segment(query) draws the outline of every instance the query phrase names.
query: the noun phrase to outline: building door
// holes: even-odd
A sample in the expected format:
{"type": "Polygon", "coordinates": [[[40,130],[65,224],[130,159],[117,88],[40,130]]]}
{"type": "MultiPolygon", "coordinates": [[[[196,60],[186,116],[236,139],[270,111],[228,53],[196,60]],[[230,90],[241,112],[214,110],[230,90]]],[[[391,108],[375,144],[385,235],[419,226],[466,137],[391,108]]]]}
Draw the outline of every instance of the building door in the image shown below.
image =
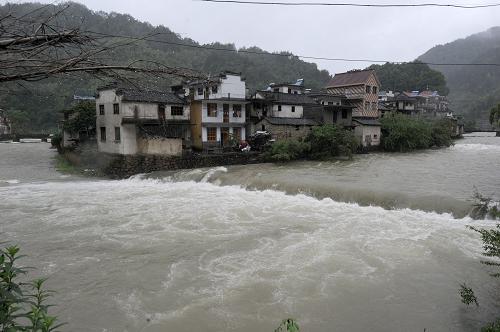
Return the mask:
{"type": "Polygon", "coordinates": [[[163,122],[167,119],[166,118],[165,105],[161,104],[159,104],[158,107],[158,119],[163,122]]]}
{"type": "Polygon", "coordinates": [[[229,104],[223,104],[223,122],[225,123],[229,123],[229,104]]]}
{"type": "Polygon", "coordinates": [[[227,128],[221,128],[221,132],[222,144],[224,147],[229,145],[229,129],[227,128]]]}
{"type": "Polygon", "coordinates": [[[337,123],[338,116],[338,112],[337,111],[333,111],[333,122],[334,124],[337,123]]]}

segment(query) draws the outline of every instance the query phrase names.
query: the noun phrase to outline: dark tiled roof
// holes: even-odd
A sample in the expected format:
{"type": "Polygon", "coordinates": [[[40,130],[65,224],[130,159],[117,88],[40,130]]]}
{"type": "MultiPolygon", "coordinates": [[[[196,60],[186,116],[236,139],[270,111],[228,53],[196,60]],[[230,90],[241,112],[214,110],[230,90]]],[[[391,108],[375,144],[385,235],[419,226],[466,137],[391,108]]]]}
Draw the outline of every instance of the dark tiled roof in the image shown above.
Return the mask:
{"type": "Polygon", "coordinates": [[[394,96],[394,100],[399,101],[416,101],[416,98],[408,95],[409,94],[403,93],[401,93],[395,97],[394,96]]]}
{"type": "Polygon", "coordinates": [[[263,119],[265,119],[270,123],[274,125],[295,125],[293,126],[302,125],[318,125],[320,124],[316,121],[312,119],[302,118],[287,118],[271,117],[267,117],[263,119]]]}
{"type": "MultiPolygon", "coordinates": [[[[372,74],[375,74],[375,70],[361,70],[357,71],[354,71],[342,73],[335,74],[333,78],[327,85],[327,87],[344,86],[360,84],[365,84],[366,82],[372,74]]],[[[375,76],[377,80],[379,79],[375,76]]]]}
{"type": "Polygon", "coordinates": [[[306,94],[292,94],[275,92],[267,91],[259,91],[260,95],[261,93],[265,99],[277,103],[294,105],[295,104],[303,105],[308,104],[316,104],[316,102],[306,94]]]}
{"type": "Polygon", "coordinates": [[[371,126],[381,126],[381,124],[378,119],[374,119],[358,118],[353,118],[353,121],[358,123],[362,125],[371,126]]]}
{"type": "Polygon", "coordinates": [[[137,102],[161,103],[168,104],[185,104],[184,100],[172,93],[168,92],[164,92],[149,90],[140,90],[124,88],[120,88],[116,90],[117,95],[122,95],[122,101],[137,102]]]}

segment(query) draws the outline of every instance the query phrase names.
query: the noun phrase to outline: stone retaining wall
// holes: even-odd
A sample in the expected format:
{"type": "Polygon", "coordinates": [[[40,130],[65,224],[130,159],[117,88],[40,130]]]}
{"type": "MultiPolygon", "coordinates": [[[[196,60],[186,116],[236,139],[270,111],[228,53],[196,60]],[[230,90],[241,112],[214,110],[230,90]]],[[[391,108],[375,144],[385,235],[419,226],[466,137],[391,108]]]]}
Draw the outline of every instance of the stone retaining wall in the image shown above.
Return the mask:
{"type": "Polygon", "coordinates": [[[203,155],[195,155],[180,157],[173,157],[157,155],[108,155],[104,157],[111,160],[107,166],[102,169],[103,173],[112,178],[124,178],[141,173],[147,173],[155,171],[167,170],[190,169],[194,168],[211,167],[230,165],[263,163],[265,161],[261,155],[257,153],[223,153],[225,154],[203,155]]]}

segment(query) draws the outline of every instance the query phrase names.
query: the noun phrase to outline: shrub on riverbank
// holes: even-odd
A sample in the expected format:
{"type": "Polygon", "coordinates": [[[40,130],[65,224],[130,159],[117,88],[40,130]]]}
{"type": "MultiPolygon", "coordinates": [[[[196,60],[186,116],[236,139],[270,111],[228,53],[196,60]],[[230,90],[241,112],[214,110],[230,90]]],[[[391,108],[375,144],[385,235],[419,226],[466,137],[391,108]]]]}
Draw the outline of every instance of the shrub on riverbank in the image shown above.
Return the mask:
{"type": "Polygon", "coordinates": [[[266,153],[267,157],[275,161],[283,162],[288,161],[304,158],[309,154],[310,149],[310,145],[307,143],[299,141],[294,139],[279,141],[272,144],[270,150],[266,153]]]}
{"type": "Polygon", "coordinates": [[[292,139],[275,142],[267,153],[267,157],[276,161],[287,161],[305,158],[310,159],[324,159],[332,157],[343,156],[351,157],[353,153],[357,150],[359,144],[352,131],[349,131],[339,127],[330,125],[324,125],[319,127],[314,128],[308,136],[303,140],[292,139]]]}
{"type": "Polygon", "coordinates": [[[422,120],[423,119],[409,117],[401,114],[396,114],[381,119],[382,129],[382,138],[381,145],[384,150],[392,152],[406,152],[421,149],[426,149],[435,146],[440,147],[452,145],[452,130],[450,122],[446,119],[442,119],[434,122],[422,120]]]}
{"type": "Polygon", "coordinates": [[[359,145],[359,143],[352,131],[346,130],[337,126],[328,125],[324,125],[319,127],[314,128],[308,136],[307,135],[306,141],[310,143],[310,152],[309,157],[312,159],[321,159],[339,156],[345,156],[352,157],[352,154],[355,153],[359,145]]]}

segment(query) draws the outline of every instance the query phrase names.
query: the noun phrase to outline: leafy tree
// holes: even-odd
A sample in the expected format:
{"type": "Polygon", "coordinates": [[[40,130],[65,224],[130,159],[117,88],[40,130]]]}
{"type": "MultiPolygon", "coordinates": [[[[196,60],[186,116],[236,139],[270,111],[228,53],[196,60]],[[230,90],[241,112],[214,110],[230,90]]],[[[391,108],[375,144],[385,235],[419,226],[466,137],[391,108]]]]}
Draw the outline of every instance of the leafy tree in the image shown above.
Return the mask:
{"type": "Polygon", "coordinates": [[[392,116],[381,118],[382,130],[382,147],[387,151],[407,152],[418,149],[424,149],[430,147],[432,142],[432,131],[429,125],[422,120],[413,118],[400,114],[396,114],[392,116]]]}
{"type": "Polygon", "coordinates": [[[277,329],[275,329],[275,332],[299,332],[300,330],[299,326],[294,319],[290,318],[283,320],[277,329]]]}
{"type": "Polygon", "coordinates": [[[91,132],[95,130],[96,124],[96,107],[94,101],[82,101],[77,104],[70,109],[64,112],[68,114],[69,119],[64,122],[63,129],[71,133],[85,133],[88,138],[91,132]]]}
{"type": "Polygon", "coordinates": [[[47,332],[54,331],[63,324],[56,324],[57,318],[48,314],[48,308],[51,306],[45,303],[53,292],[43,289],[45,279],[38,279],[28,283],[19,282],[20,277],[27,274],[27,270],[18,266],[18,260],[24,256],[18,255],[20,249],[16,246],[11,246],[0,250],[0,331],[5,332],[30,331],[31,332],[47,332]]]}
{"type": "Polygon", "coordinates": [[[11,133],[14,134],[21,134],[29,132],[31,129],[31,124],[30,117],[28,113],[24,111],[14,110],[9,110],[11,111],[7,111],[7,116],[9,119],[11,123],[11,133]]]}

